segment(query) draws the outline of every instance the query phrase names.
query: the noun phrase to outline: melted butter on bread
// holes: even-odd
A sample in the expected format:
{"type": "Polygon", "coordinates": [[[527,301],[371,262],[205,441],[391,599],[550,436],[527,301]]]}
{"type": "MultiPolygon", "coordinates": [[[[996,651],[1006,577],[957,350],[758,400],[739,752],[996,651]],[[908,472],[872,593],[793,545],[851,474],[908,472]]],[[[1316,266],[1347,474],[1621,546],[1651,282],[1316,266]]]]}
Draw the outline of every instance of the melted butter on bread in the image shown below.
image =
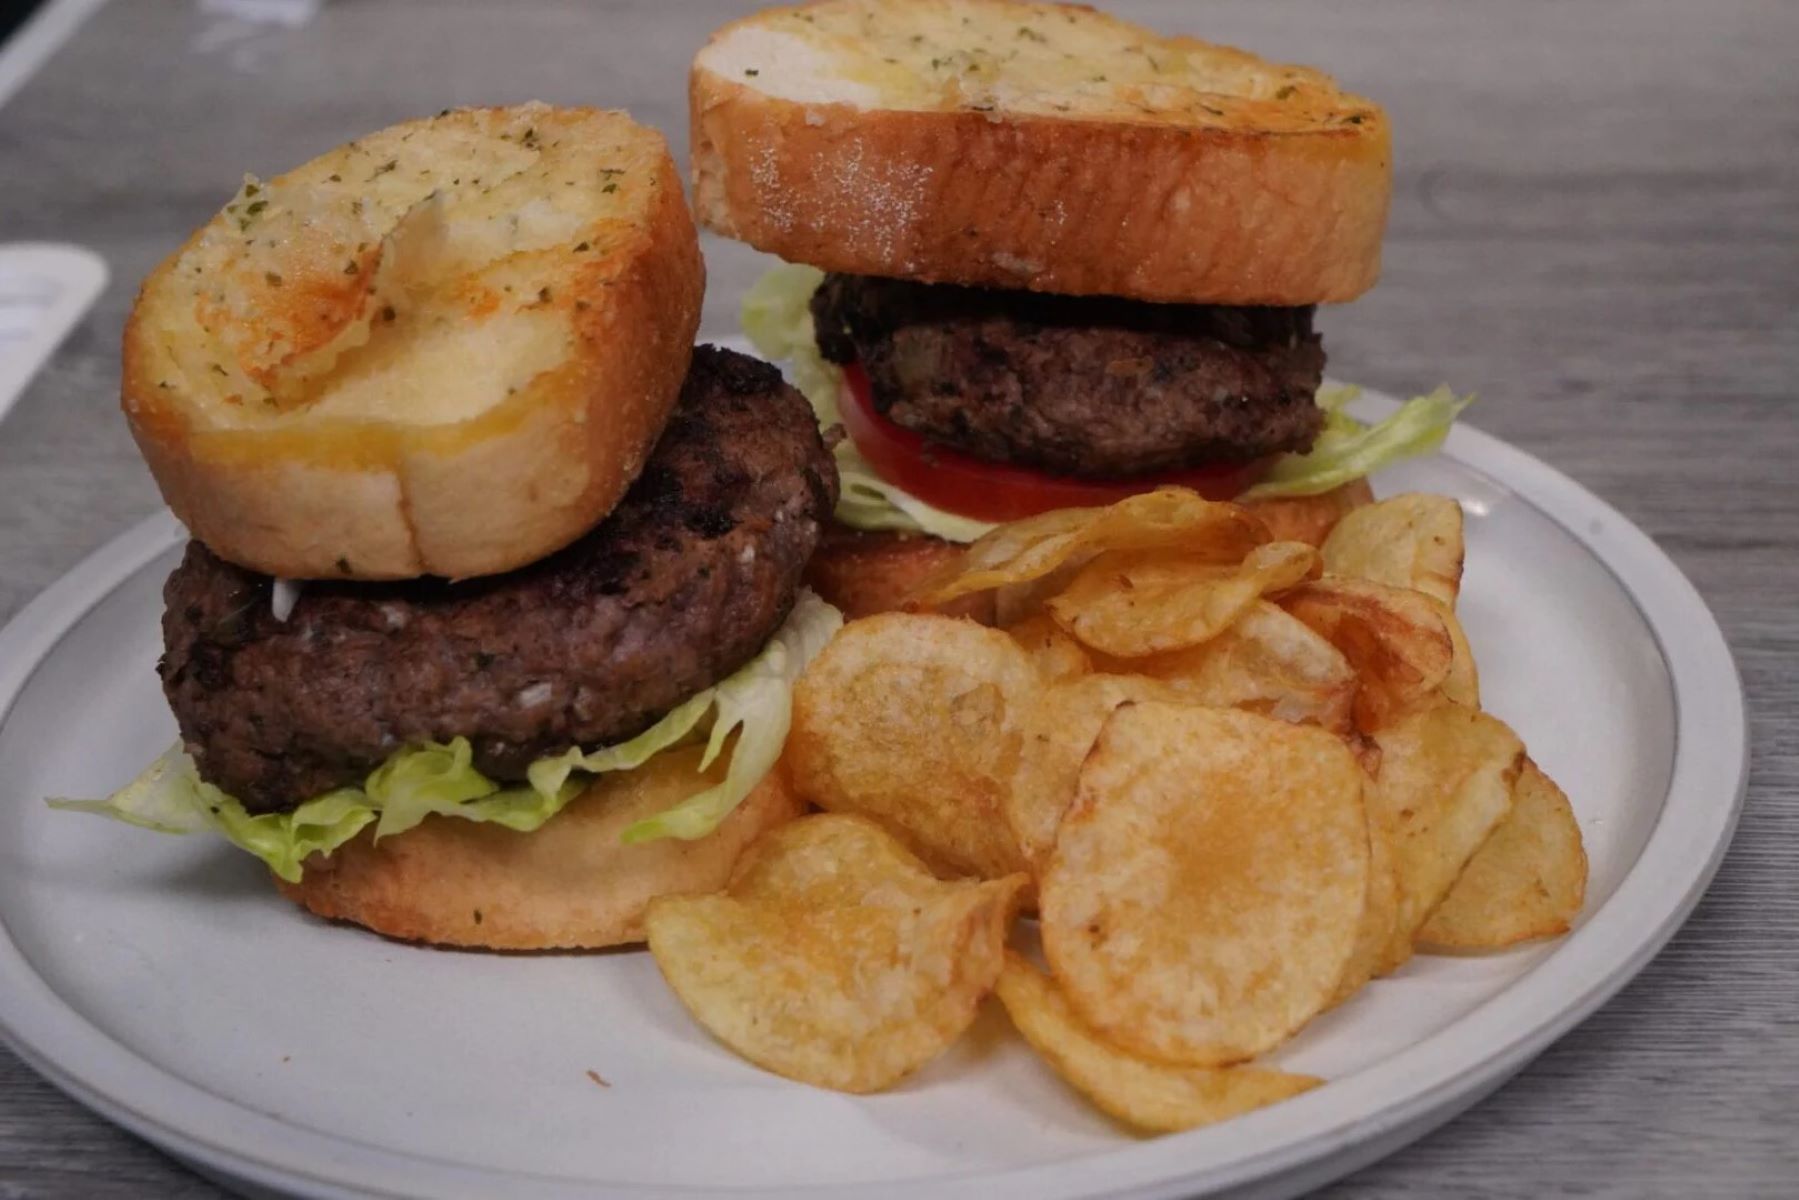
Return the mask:
{"type": "Polygon", "coordinates": [[[994,0],[825,0],[754,14],[719,29],[694,60],[690,81],[693,201],[701,223],[785,259],[843,273],[1164,302],[1291,306],[1353,299],[1376,280],[1391,180],[1389,130],[1379,106],[1338,88],[1326,74],[1186,37],[1167,37],[1081,6],[994,0]]]}
{"type": "Polygon", "coordinates": [[[223,557],[268,574],[296,578],[456,577],[506,571],[561,547],[602,518],[637,474],[681,387],[698,318],[704,271],[676,170],[661,136],[618,112],[533,105],[452,111],[371,133],[273,179],[249,178],[222,210],[146,280],[125,331],[123,408],[165,499],[196,536],[223,557]]]}
{"type": "Polygon", "coordinates": [[[182,252],[156,316],[165,377],[211,425],[256,425],[308,408],[319,416],[451,423],[476,415],[566,358],[574,334],[568,304],[557,301],[581,266],[573,247],[606,240],[610,223],[629,220],[644,188],[659,185],[640,145],[601,146],[546,106],[529,104],[495,122],[462,111],[372,134],[266,183],[253,177],[182,252]]]}
{"type": "Polygon", "coordinates": [[[730,28],[701,52],[694,65],[781,99],[903,111],[989,110],[1009,114],[1226,127],[1245,124],[1268,130],[1316,128],[1320,121],[1364,122],[1379,115],[1370,102],[1339,92],[1328,76],[1309,68],[1271,63],[1242,51],[1185,37],[1167,37],[1080,6],[987,0],[854,0],[771,10],[730,28]]]}

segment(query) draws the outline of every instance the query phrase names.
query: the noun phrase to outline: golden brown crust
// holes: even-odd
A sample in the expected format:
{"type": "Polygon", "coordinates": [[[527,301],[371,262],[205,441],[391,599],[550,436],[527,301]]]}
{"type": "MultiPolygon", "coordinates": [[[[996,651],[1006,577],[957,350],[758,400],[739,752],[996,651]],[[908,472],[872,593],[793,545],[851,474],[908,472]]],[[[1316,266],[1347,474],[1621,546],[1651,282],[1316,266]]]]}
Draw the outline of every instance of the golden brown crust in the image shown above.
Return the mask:
{"type": "MultiPolygon", "coordinates": [[[[779,769],[770,773],[714,833],[695,842],[670,839],[624,846],[619,834],[631,822],[668,808],[696,790],[698,747],[662,754],[634,772],[603,777],[542,828],[530,833],[436,816],[412,830],[376,843],[366,831],[327,859],[308,862],[300,884],[276,883],[284,895],[320,917],[351,922],[391,937],[446,946],[508,950],[592,949],[643,941],[643,912],[655,896],[722,889],[740,855],[761,833],[797,816],[804,808],[779,769]]],[[[717,765],[704,781],[719,778],[717,765]]]]}
{"type": "Polygon", "coordinates": [[[169,507],[219,556],[284,577],[392,579],[428,574],[460,577],[512,570],[569,543],[606,514],[635,477],[677,396],[686,371],[703,291],[703,266],[676,169],[659,136],[621,114],[540,106],[462,111],[370,135],[241,196],[147,278],[125,330],[123,408],[169,507]],[[514,157],[516,195],[444,189],[419,198],[406,191],[408,155],[425,156],[414,190],[458,170],[481,138],[514,157]],[[290,236],[237,244],[246,194],[273,204],[257,219],[325,230],[326,248],[300,248],[290,236]],[[443,365],[457,347],[496,374],[468,384],[472,394],[445,398],[472,375],[443,365]],[[385,366],[400,384],[444,374],[411,392],[368,385],[385,366]],[[497,209],[518,206],[536,214],[508,236],[497,209]],[[305,324],[292,296],[317,296],[319,322],[305,324]],[[564,174],[580,177],[565,199],[544,194],[564,174]],[[361,159],[392,154],[400,169],[367,168],[361,159]]]}
{"type": "MultiPolygon", "coordinates": [[[[779,23],[791,14],[779,9],[721,29],[695,63],[690,82],[694,203],[701,223],[781,257],[834,271],[1074,294],[1108,294],[1152,301],[1295,305],[1354,299],[1376,281],[1390,185],[1390,133],[1379,107],[1341,92],[1317,73],[1254,62],[1261,74],[1233,60],[1232,95],[1204,93],[1199,112],[1137,112],[1122,98],[1066,116],[971,97],[964,79],[934,108],[877,95],[862,102],[784,98],[757,67],[730,78],[705,64],[736,63],[742,52],[707,52],[757,22],[779,23]],[[1275,101],[1284,88],[1299,99],[1275,101]]],[[[876,10],[876,21],[902,28],[904,7],[885,0],[855,0],[846,8],[876,10]]],[[[1197,54],[1190,39],[1166,39],[1157,44],[1197,54]]]]}

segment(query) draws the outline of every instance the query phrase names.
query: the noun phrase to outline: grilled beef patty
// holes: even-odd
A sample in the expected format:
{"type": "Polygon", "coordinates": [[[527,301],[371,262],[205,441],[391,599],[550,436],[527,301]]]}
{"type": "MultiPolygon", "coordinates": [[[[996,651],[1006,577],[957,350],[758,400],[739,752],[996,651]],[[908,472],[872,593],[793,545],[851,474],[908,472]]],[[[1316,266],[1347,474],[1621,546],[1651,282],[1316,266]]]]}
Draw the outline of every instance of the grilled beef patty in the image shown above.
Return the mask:
{"type": "Polygon", "coordinates": [[[1309,449],[1323,423],[1314,399],[1326,361],[1319,336],[1312,331],[1312,309],[1169,304],[920,283],[873,277],[829,275],[811,301],[818,343],[826,359],[863,363],[876,407],[899,425],[987,461],[1020,464],[1087,479],[1126,479],[1164,470],[1236,462],[1309,449]]]}
{"type": "Polygon", "coordinates": [[[195,540],[165,586],[163,684],[183,737],[203,776],[256,812],[283,811],[334,787],[360,784],[371,768],[404,746],[467,736],[482,773],[514,781],[537,756],[633,737],[682,700],[725,677],[757,653],[786,616],[837,494],[836,472],[808,405],[770,365],[727,351],[700,346],[670,423],[633,487],[607,519],[571,546],[516,572],[459,582],[429,579],[393,584],[309,582],[285,623],[270,612],[271,579],[221,561],[195,540]]]}

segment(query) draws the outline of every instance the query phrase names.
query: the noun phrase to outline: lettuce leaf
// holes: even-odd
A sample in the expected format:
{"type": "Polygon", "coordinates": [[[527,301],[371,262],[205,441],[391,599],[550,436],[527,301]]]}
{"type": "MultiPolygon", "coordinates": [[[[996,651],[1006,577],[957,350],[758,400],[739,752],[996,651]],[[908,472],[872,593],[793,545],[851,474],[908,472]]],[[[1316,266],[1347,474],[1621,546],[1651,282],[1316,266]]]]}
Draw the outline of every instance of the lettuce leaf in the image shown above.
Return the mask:
{"type": "Polygon", "coordinates": [[[713,689],[714,716],[700,767],[707,770],[723,750],[727,739],[736,735],[724,780],[657,815],[634,822],[623,831],[624,842],[635,843],[670,837],[691,840],[708,835],[756,786],[780,758],[790,728],[792,691],[798,676],[842,626],[842,616],[837,610],[806,591],[799,602],[813,609],[802,620],[789,620],[757,658],[713,689]]]}
{"type": "Polygon", "coordinates": [[[806,590],[801,592],[790,616],[759,655],[722,682],[693,696],[635,738],[591,751],[577,749],[530,764],[527,785],[504,787],[476,771],[466,738],[402,749],[374,770],[360,788],[342,788],[309,800],[289,813],[251,815],[239,801],[200,779],[193,760],[176,744],[134,780],[104,800],[50,799],[53,808],[95,813],[168,834],[214,831],[261,859],[281,879],[298,883],[309,855],[331,853],[374,822],[376,838],[404,832],[432,815],[498,824],[521,833],[536,830],[563,809],[594,775],[636,769],[664,750],[691,740],[710,716],[703,771],[732,743],[725,778],[661,814],[635,823],[624,832],[626,842],[705,837],[749,794],[778,759],[790,726],[792,683],[842,624],[841,613],[806,590]]]}
{"type": "Polygon", "coordinates": [[[1262,480],[1244,493],[1244,498],[1318,495],[1405,459],[1432,452],[1442,444],[1457,415],[1476,398],[1472,395],[1458,397],[1445,385],[1426,395],[1413,397],[1386,419],[1370,427],[1343,410],[1360,389],[1344,388],[1319,395],[1319,404],[1326,409],[1325,426],[1310,452],[1302,455],[1287,454],[1276,460],[1262,480]]]}
{"type": "Polygon", "coordinates": [[[557,794],[575,772],[597,774],[634,769],[665,749],[683,743],[713,706],[716,692],[716,688],[702,691],[672,710],[653,726],[629,741],[587,752],[576,746],[559,756],[537,760],[527,767],[527,777],[532,790],[543,795],[557,794]]]}
{"type": "Polygon", "coordinates": [[[839,521],[853,528],[868,530],[920,531],[957,543],[971,543],[994,528],[994,524],[950,513],[933,507],[893,484],[883,480],[855,449],[846,438],[836,449],[840,481],[840,498],[835,514],[839,521]]]}
{"type": "Polygon", "coordinates": [[[825,278],[824,271],[809,266],[783,263],[764,272],[743,296],[739,317],[749,340],[770,361],[787,363],[790,379],[812,404],[822,426],[840,422],[837,400],[841,371],[822,357],[817,348],[809,301],[825,278]]]}
{"type": "MultiPolygon", "coordinates": [[[[746,293],[740,311],[745,332],[759,353],[773,362],[785,362],[793,384],[811,403],[822,428],[840,423],[838,400],[843,379],[840,369],[823,358],[817,348],[809,302],[825,273],[808,265],[782,264],[766,272],[746,293]]],[[[840,500],[835,515],[840,522],[855,529],[920,531],[958,543],[970,543],[993,528],[993,524],[953,514],[934,507],[881,478],[846,437],[835,449],[841,484],[840,500]]]]}
{"type": "MultiPolygon", "coordinates": [[[[1279,457],[1262,481],[1244,493],[1244,498],[1311,495],[1325,492],[1402,460],[1438,449],[1457,415],[1474,397],[1458,398],[1445,386],[1426,396],[1414,397],[1387,419],[1370,427],[1343,410],[1361,389],[1350,387],[1321,390],[1316,400],[1326,411],[1325,427],[1310,453],[1279,457]]],[[[808,301],[825,274],[812,267],[784,263],[767,271],[745,295],[741,315],[744,330],[757,350],[772,361],[785,362],[795,385],[811,402],[823,427],[838,423],[841,372],[818,353],[808,301]]],[[[994,526],[935,509],[879,477],[846,438],[836,450],[843,491],[835,516],[846,525],[864,530],[920,530],[955,542],[971,542],[994,526]]]]}
{"type": "Polygon", "coordinates": [[[199,778],[194,762],[177,743],[151,764],[142,774],[105,800],[50,799],[52,808],[95,813],[167,834],[214,831],[263,860],[282,880],[297,882],[302,878],[302,863],[311,853],[330,853],[355,836],[378,815],[359,789],[339,789],[307,801],[289,813],[251,815],[237,800],[199,778]]]}

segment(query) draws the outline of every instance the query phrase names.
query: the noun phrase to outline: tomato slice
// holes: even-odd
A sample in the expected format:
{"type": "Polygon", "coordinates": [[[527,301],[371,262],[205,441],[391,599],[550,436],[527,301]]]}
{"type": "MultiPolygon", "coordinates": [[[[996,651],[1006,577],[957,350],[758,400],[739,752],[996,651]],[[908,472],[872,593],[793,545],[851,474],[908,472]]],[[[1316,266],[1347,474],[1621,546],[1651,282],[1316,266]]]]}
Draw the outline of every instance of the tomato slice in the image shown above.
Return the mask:
{"type": "Polygon", "coordinates": [[[840,405],[841,422],[857,449],[881,478],[937,508],[973,519],[997,522],[1016,520],[1059,508],[1105,505],[1164,486],[1185,486],[1214,501],[1233,499],[1254,482],[1266,465],[1266,460],[1169,471],[1118,481],[1100,481],[1071,478],[1025,466],[987,462],[934,442],[891,421],[876,409],[867,375],[858,363],[844,368],[847,395],[840,405]]]}

